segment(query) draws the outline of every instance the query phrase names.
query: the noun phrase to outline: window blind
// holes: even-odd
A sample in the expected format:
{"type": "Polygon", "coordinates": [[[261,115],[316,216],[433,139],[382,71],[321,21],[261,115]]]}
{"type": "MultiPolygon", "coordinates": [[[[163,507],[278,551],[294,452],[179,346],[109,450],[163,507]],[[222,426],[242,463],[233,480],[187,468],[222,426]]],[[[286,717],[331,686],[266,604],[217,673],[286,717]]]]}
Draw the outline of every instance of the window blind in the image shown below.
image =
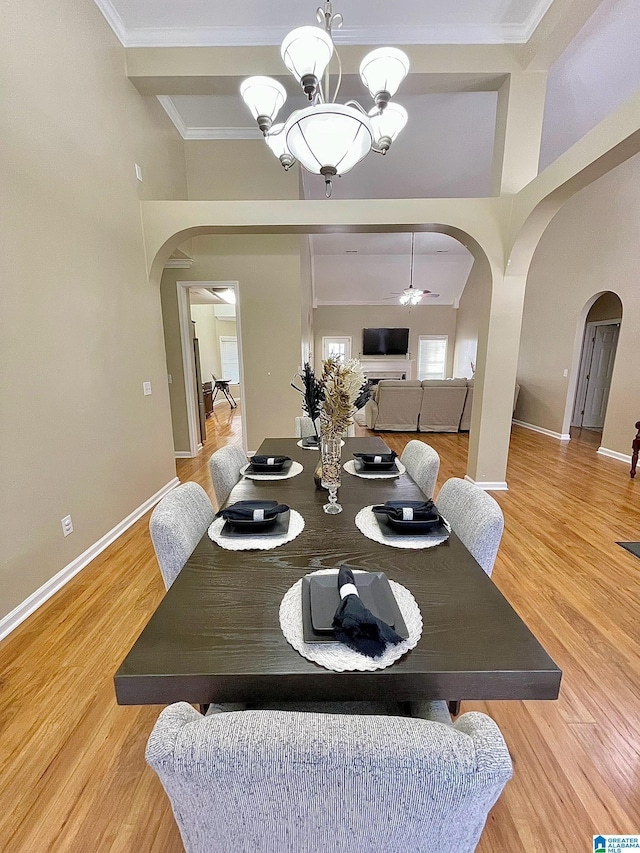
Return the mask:
{"type": "Polygon", "coordinates": [[[445,379],[446,370],[447,336],[419,336],[419,342],[418,377],[420,380],[427,379],[445,379]]]}
{"type": "Polygon", "coordinates": [[[222,378],[233,384],[239,384],[239,367],[237,338],[225,337],[220,337],[220,347],[222,378]]]}

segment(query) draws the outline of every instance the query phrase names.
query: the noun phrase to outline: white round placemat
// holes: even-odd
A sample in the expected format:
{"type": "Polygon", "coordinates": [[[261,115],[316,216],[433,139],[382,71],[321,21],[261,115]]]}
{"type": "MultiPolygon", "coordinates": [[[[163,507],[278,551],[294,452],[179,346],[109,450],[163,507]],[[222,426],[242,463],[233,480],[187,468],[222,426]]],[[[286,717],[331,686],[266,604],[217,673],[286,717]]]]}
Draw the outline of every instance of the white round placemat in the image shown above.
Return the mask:
{"type": "Polygon", "coordinates": [[[294,460],[289,470],[283,473],[273,474],[245,473],[249,467],[250,463],[244,466],[240,470],[240,474],[244,476],[245,478],[255,480],[284,480],[295,476],[299,474],[303,471],[303,465],[295,461],[294,460]]]}
{"type": "Polygon", "coordinates": [[[383,471],[373,474],[362,474],[357,471],[355,467],[355,460],[348,460],[343,467],[346,472],[357,477],[364,479],[385,479],[396,478],[405,473],[407,468],[397,458],[396,461],[397,469],[394,471],[383,471]]]}
{"type": "MultiPolygon", "coordinates": [[[[373,671],[386,668],[416,646],[422,634],[423,624],[420,610],[411,592],[397,582],[388,580],[409,632],[409,638],[396,645],[389,645],[380,657],[373,659],[353,650],[341,643],[331,644],[305,643],[303,637],[302,608],[302,578],[285,593],[280,606],[279,614],[280,624],[283,634],[292,647],[307,659],[335,672],[356,671],[373,671]]],[[[318,570],[310,574],[338,574],[338,569],[318,570]]]]}
{"type": "Polygon", "coordinates": [[[448,533],[439,537],[418,536],[412,536],[401,534],[390,536],[383,533],[372,510],[372,506],[367,506],[360,510],[355,518],[355,523],[359,530],[368,538],[376,542],[398,548],[409,549],[423,549],[433,547],[446,541],[451,531],[450,525],[444,520],[448,533]]]}
{"type": "Polygon", "coordinates": [[[237,538],[230,538],[219,536],[225,522],[225,518],[218,518],[213,521],[208,530],[209,537],[217,544],[224,549],[237,551],[242,550],[271,550],[296,538],[303,531],[305,524],[303,517],[296,511],[291,508],[290,513],[289,529],[286,534],[278,537],[272,536],[245,536],[237,538]]]}
{"type": "MultiPolygon", "coordinates": [[[[320,445],[312,446],[303,445],[302,440],[301,438],[297,443],[297,446],[303,448],[301,449],[319,451],[320,449],[320,445]]],[[[341,447],[344,446],[344,440],[341,440],[341,447]]]]}

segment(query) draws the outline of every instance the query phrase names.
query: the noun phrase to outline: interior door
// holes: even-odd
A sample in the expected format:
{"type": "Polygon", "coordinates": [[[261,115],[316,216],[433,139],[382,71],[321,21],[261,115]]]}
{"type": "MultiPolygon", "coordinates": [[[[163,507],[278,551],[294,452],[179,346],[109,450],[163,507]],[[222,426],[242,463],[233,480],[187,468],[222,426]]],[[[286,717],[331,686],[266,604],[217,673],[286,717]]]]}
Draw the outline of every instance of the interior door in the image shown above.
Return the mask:
{"type": "Polygon", "coordinates": [[[603,428],[614,364],[619,332],[619,324],[596,325],[592,357],[587,382],[587,388],[582,425],[588,428],[601,429],[603,428]]]}

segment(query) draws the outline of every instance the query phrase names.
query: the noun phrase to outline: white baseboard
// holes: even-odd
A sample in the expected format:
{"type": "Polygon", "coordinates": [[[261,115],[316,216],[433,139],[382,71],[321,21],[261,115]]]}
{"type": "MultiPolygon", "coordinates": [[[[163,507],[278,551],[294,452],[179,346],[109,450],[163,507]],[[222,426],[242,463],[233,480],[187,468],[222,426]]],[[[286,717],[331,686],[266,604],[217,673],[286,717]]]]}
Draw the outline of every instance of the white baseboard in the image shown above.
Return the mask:
{"type": "Polygon", "coordinates": [[[0,640],[8,635],[96,557],[120,536],[170,491],[180,483],[179,479],[175,477],[152,496],[145,501],[124,519],[76,558],[41,586],[9,613],[0,620],[0,640]]]}
{"type": "Polygon", "coordinates": [[[553,431],[525,422],[514,419],[513,418],[512,423],[521,427],[556,439],[562,441],[570,441],[571,438],[570,434],[564,434],[553,431]]]}
{"type": "Polygon", "coordinates": [[[500,491],[507,491],[508,487],[506,481],[475,481],[468,475],[466,473],[464,479],[484,490],[491,491],[491,490],[500,491]]]}
{"type": "Polygon", "coordinates": [[[189,451],[175,451],[175,458],[193,458],[191,452],[189,451]]]}
{"type": "Polygon", "coordinates": [[[627,463],[625,464],[631,465],[631,455],[624,454],[604,447],[600,446],[597,451],[598,454],[627,463]]]}

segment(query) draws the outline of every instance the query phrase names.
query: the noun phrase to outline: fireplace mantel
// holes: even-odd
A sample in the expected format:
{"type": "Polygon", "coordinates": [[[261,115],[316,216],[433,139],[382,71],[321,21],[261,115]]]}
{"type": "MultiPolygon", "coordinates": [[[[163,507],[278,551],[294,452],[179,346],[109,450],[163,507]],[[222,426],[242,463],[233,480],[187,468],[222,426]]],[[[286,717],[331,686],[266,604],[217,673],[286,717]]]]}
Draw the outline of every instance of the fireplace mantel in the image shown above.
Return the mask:
{"type": "Polygon", "coordinates": [[[378,357],[361,357],[360,362],[366,376],[373,379],[380,378],[401,378],[412,379],[414,370],[415,360],[408,359],[392,356],[382,356],[378,357]]]}

